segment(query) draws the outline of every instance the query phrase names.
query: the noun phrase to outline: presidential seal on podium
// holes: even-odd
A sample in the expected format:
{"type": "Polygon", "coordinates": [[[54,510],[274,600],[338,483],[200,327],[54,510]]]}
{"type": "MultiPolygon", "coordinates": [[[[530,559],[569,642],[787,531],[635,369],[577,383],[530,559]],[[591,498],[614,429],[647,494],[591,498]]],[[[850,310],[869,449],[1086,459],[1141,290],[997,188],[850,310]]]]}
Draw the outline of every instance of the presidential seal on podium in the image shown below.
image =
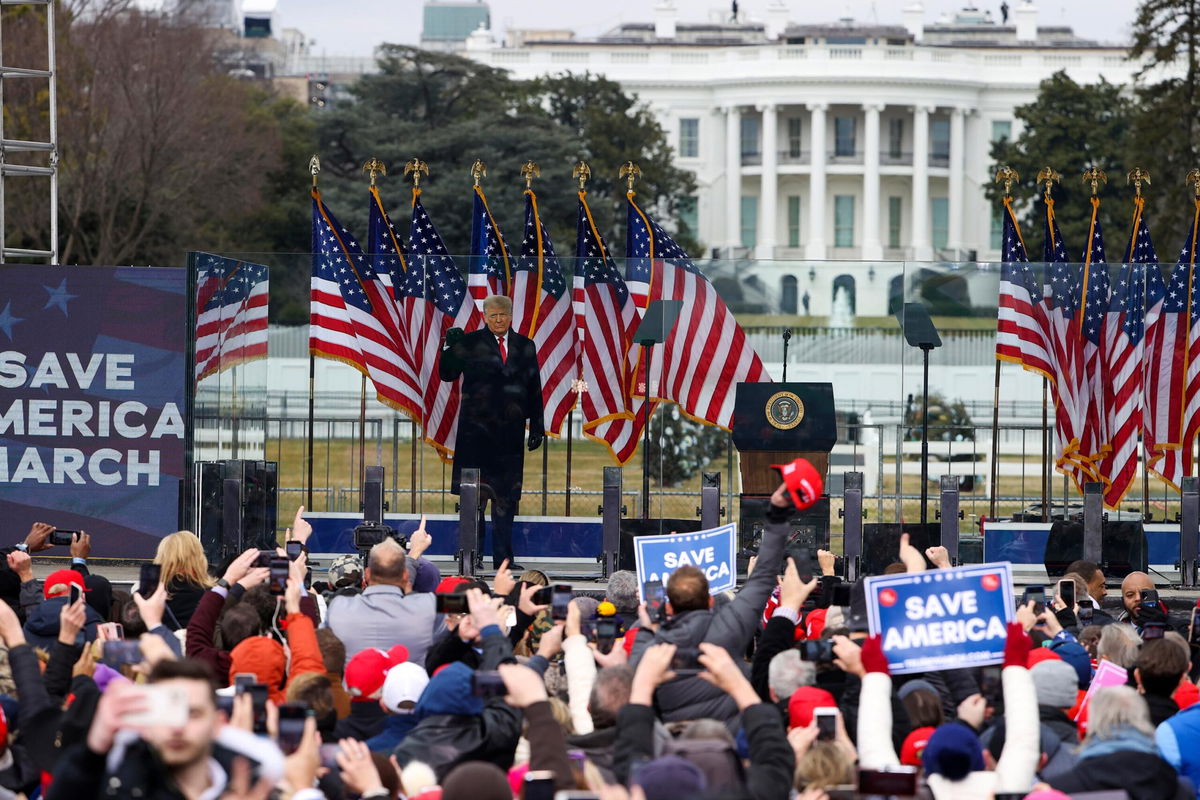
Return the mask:
{"type": "Polygon", "coordinates": [[[790,391],[780,391],[770,396],[765,406],[765,415],[770,425],[778,430],[789,430],[796,427],[803,420],[805,411],[804,404],[798,395],[790,391]]]}

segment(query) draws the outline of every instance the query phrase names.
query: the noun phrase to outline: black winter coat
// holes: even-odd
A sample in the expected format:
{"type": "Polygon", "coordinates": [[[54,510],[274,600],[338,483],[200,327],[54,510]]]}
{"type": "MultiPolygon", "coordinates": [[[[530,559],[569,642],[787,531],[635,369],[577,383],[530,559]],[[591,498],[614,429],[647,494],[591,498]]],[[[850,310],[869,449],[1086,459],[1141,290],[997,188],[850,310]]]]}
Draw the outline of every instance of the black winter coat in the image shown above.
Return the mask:
{"type": "MultiPolygon", "coordinates": [[[[429,764],[440,782],[452,768],[467,761],[488,761],[506,771],[512,766],[515,750],[521,734],[522,714],[504,702],[502,698],[488,699],[480,712],[474,704],[480,702],[470,697],[469,681],[465,676],[462,683],[444,696],[432,696],[427,688],[414,713],[421,719],[395,749],[394,754],[401,767],[414,760],[429,764]],[[434,711],[426,717],[422,712],[427,708],[434,711]]],[[[501,635],[493,634],[483,638],[483,652],[478,669],[484,671],[495,670],[499,664],[514,661],[510,640],[501,635]]]]}
{"type": "Polygon", "coordinates": [[[486,328],[466,334],[451,347],[442,351],[438,374],[444,382],[462,378],[460,410],[456,438],[451,490],[457,494],[463,466],[481,469],[481,479],[499,498],[515,502],[520,498],[523,470],[525,429],[528,422],[530,436],[542,437],[544,431],[542,393],[536,350],[532,340],[511,330],[507,334],[507,358],[502,360],[496,337],[486,328]]]}
{"type": "Polygon", "coordinates": [[[1054,788],[1068,794],[1105,790],[1125,790],[1132,800],[1182,800],[1195,798],[1195,793],[1181,787],[1175,769],[1160,756],[1134,751],[1118,751],[1098,758],[1081,760],[1076,768],[1066,773],[1050,778],[1047,782],[1054,788]]]}

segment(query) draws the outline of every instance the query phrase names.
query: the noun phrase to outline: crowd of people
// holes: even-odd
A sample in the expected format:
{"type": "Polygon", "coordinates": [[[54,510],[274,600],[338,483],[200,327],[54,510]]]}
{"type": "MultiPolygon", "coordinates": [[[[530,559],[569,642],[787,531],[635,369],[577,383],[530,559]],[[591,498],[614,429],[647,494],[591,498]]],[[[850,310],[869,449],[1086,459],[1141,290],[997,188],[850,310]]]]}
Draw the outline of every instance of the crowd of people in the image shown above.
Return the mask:
{"type": "MultiPolygon", "coordinates": [[[[1064,579],[1076,590],[1018,605],[1008,626],[1002,666],[891,676],[880,636],[869,634],[862,584],[851,585],[846,606],[832,554],[788,551],[790,498],[783,487],[773,496],[757,558],[739,591],[713,596],[702,570],[683,565],[668,578],[663,605],[640,603],[641,586],[632,572],[614,573],[601,600],[580,587],[562,604],[546,575],[533,569],[516,575],[503,563],[492,582],[444,574],[423,555],[432,542],[423,525],[404,542],[388,537],[364,554],[339,556],[314,578],[303,546],[294,557],[252,549],[213,570],[196,536],[186,530],[163,538],[156,557],[158,582],[125,592],[88,568],[92,542],[83,532],[71,537],[69,566],[36,580],[32,558],[50,547],[51,524],[36,524],[0,570],[0,798],[41,795],[50,800],[287,800],[419,798],[423,800],[685,800],[693,798],[772,800],[891,796],[1049,799],[1109,788],[1137,800],[1194,799],[1200,775],[1200,715],[1197,650],[1189,622],[1169,613],[1142,572],[1124,578],[1119,607],[1105,608],[1105,576],[1097,565],[1076,561],[1064,579]]],[[[892,573],[951,568],[944,549],[915,550],[903,536],[892,573]]],[[[312,532],[300,509],[286,538],[303,544],[312,532]]]]}

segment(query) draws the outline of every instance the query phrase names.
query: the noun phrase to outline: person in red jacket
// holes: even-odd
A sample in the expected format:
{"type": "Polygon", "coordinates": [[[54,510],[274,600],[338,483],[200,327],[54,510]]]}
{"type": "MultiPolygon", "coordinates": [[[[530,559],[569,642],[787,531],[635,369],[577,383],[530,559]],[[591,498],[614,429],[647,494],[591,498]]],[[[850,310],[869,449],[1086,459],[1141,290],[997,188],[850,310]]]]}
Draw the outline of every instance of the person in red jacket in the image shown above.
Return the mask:
{"type": "Polygon", "coordinates": [[[286,686],[298,676],[307,673],[325,674],[325,667],[317,639],[313,621],[299,609],[306,566],[303,555],[292,563],[284,597],[285,615],[281,623],[290,652],[290,670],[287,665],[288,661],[280,642],[269,636],[252,637],[237,644],[230,653],[229,680],[232,684],[235,674],[252,672],[258,682],[267,684],[270,691],[270,699],[278,705],[286,701],[286,686]]]}
{"type": "MultiPolygon", "coordinates": [[[[230,674],[231,657],[229,650],[216,647],[216,631],[220,628],[224,643],[242,642],[263,632],[264,623],[258,611],[251,604],[239,602],[248,591],[262,585],[267,580],[269,572],[267,568],[253,566],[260,552],[252,547],[233,561],[215,587],[204,593],[188,625],[185,648],[185,656],[209,663],[218,681],[225,682],[230,674]]],[[[302,592],[299,599],[300,609],[315,625],[317,621],[317,604],[307,592],[302,592]]],[[[294,572],[296,564],[306,564],[306,558],[303,554],[292,566],[294,572]]]]}

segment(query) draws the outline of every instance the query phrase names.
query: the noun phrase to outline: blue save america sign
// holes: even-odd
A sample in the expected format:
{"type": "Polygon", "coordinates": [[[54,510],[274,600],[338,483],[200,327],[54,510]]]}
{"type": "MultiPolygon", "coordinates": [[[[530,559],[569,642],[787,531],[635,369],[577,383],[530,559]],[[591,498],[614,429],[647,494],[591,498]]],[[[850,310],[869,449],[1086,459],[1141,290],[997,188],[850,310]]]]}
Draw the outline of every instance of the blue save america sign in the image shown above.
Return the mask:
{"type": "Polygon", "coordinates": [[[34,521],[89,533],[102,556],[146,558],[154,554],[160,538],[179,528],[179,499],[185,473],[187,354],[187,273],[184,269],[139,267],[0,265],[0,519],[4,520],[6,544],[21,539],[34,521]]]}
{"type": "Polygon", "coordinates": [[[665,585],[669,577],[677,568],[688,565],[697,567],[705,573],[711,594],[734,589],[736,582],[735,525],[729,524],[713,529],[687,533],[641,536],[635,538],[635,557],[639,588],[647,581],[658,580],[665,585]]]}
{"type": "Polygon", "coordinates": [[[898,674],[980,666],[1002,662],[1007,633],[1006,628],[1014,609],[1011,564],[1003,562],[919,573],[869,577],[865,580],[869,633],[882,635],[884,651],[892,674],[898,674]]]}

